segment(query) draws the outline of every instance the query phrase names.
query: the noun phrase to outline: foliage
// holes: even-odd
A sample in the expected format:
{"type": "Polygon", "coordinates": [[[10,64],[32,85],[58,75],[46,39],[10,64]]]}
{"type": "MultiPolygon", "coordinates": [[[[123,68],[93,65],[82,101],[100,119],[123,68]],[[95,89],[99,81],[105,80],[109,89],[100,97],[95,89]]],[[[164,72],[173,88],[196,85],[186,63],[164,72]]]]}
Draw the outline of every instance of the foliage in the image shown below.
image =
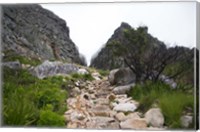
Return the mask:
{"type": "Polygon", "coordinates": [[[65,121],[64,117],[58,114],[53,112],[50,110],[41,110],[40,113],[40,118],[37,123],[38,126],[49,127],[64,127],[65,125],[65,121]]]}
{"type": "Polygon", "coordinates": [[[64,85],[63,79],[64,78],[60,76],[58,77],[50,77],[42,80],[38,79],[30,74],[28,71],[21,69],[15,69],[15,70],[5,67],[3,67],[3,113],[4,125],[10,125],[31,126],[35,126],[40,118],[41,116],[39,111],[43,110],[45,108],[50,105],[51,105],[52,109],[50,111],[55,114],[63,114],[66,109],[66,105],[65,101],[68,95],[67,96],[67,91],[61,89],[62,85],[64,85]]]}
{"type": "Polygon", "coordinates": [[[82,74],[74,73],[72,74],[71,75],[72,79],[76,79],[74,80],[78,79],[89,80],[91,81],[94,80],[94,79],[90,73],[86,74],[82,74]]]}
{"type": "MultiPolygon", "coordinates": [[[[124,62],[136,75],[136,82],[140,82],[151,79],[150,80],[156,81],[158,80],[160,75],[164,73],[166,67],[172,64],[177,61],[179,62],[177,66],[172,68],[172,72],[167,72],[169,73],[169,77],[171,78],[175,78],[176,77],[183,72],[188,70],[188,67],[193,65],[193,50],[183,47],[179,47],[179,46],[167,48],[165,44],[154,38],[149,34],[147,32],[148,28],[146,27],[139,27],[137,30],[133,29],[125,30],[124,33],[124,38],[121,40],[114,40],[111,42],[109,42],[108,47],[110,47],[115,55],[119,57],[122,57],[124,62]]],[[[170,70],[170,67],[168,67],[168,71],[170,70]]]]}
{"type": "Polygon", "coordinates": [[[166,125],[167,125],[172,128],[180,128],[180,118],[184,110],[184,108],[189,107],[193,108],[194,103],[194,99],[192,95],[187,95],[183,93],[179,92],[175,92],[175,93],[168,94],[164,94],[164,95],[160,97],[159,101],[160,101],[159,105],[162,110],[163,114],[164,114],[165,120],[166,125]]]}
{"type": "Polygon", "coordinates": [[[24,89],[22,88],[18,88],[18,89],[13,92],[15,93],[10,93],[9,97],[8,98],[4,98],[3,105],[3,117],[4,125],[21,125],[19,126],[26,125],[24,126],[30,125],[34,125],[36,122],[38,118],[38,110],[32,101],[27,98],[25,98],[26,94],[25,96],[24,89]]]}
{"type": "Polygon", "coordinates": [[[109,75],[109,71],[107,70],[98,70],[98,72],[99,72],[101,76],[108,76],[109,75]]]}
{"type": "Polygon", "coordinates": [[[166,125],[170,127],[171,128],[180,128],[180,118],[182,114],[186,107],[190,107],[190,108],[194,109],[194,100],[193,95],[178,89],[172,90],[168,85],[164,84],[161,82],[155,82],[147,81],[143,84],[138,84],[134,87],[131,90],[128,94],[130,96],[134,99],[139,101],[140,103],[140,107],[139,105],[138,110],[143,112],[144,113],[152,107],[157,106],[155,107],[160,107],[163,113],[166,120],[166,125]]]}
{"type": "Polygon", "coordinates": [[[29,64],[33,66],[35,66],[41,63],[41,61],[39,59],[35,58],[31,57],[33,58],[29,58],[22,56],[15,54],[17,53],[9,52],[7,50],[5,57],[4,55],[3,60],[4,62],[9,61],[17,61],[17,59],[20,63],[25,64],[29,64]]]}

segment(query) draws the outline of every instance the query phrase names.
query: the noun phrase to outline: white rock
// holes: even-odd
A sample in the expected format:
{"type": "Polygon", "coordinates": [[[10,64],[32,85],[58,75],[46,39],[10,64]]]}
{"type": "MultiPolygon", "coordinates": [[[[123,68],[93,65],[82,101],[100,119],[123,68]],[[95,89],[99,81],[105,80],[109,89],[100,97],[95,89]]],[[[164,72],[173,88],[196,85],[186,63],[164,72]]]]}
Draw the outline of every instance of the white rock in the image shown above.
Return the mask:
{"type": "Polygon", "coordinates": [[[136,104],[128,103],[122,103],[118,104],[112,109],[116,111],[127,112],[133,112],[138,108],[134,105],[136,104]]]}
{"type": "Polygon", "coordinates": [[[189,126],[193,121],[193,117],[192,116],[184,115],[186,116],[182,116],[181,119],[181,126],[186,128],[190,127],[189,126]]]}
{"type": "Polygon", "coordinates": [[[89,72],[85,69],[78,69],[77,73],[80,74],[85,75],[83,74],[88,74],[89,72]]]}
{"type": "Polygon", "coordinates": [[[160,109],[158,108],[152,108],[145,113],[145,118],[147,121],[147,123],[154,127],[163,127],[164,122],[164,118],[163,114],[162,114],[160,109]]]}

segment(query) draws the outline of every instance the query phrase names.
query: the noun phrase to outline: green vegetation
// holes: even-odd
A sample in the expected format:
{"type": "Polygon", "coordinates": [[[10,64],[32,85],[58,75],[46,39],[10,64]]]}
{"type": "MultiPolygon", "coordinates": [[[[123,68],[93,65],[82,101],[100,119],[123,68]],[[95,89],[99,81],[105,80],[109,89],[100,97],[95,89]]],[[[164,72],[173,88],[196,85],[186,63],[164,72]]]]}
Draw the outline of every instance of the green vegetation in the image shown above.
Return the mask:
{"type": "Polygon", "coordinates": [[[133,88],[131,90],[128,94],[130,96],[134,99],[139,101],[140,102],[140,106],[138,108],[139,111],[145,112],[152,107],[157,106],[155,107],[160,107],[164,115],[166,125],[170,127],[171,128],[180,128],[180,118],[182,114],[188,107],[193,109],[194,107],[194,99],[192,94],[189,94],[178,89],[174,90],[172,89],[167,85],[161,82],[154,82],[148,81],[144,84],[138,84],[133,88]]]}
{"type": "Polygon", "coordinates": [[[41,61],[39,59],[35,58],[29,58],[15,54],[15,53],[7,51],[5,56],[3,58],[3,62],[10,61],[17,61],[17,59],[20,63],[25,64],[29,64],[33,66],[35,66],[41,63],[41,61]]]}
{"type": "Polygon", "coordinates": [[[86,74],[82,74],[74,73],[72,75],[71,73],[72,80],[78,80],[79,79],[83,80],[87,80],[91,81],[94,80],[94,79],[90,73],[86,74]]]}
{"type": "Polygon", "coordinates": [[[194,100],[193,96],[192,95],[188,95],[184,93],[178,92],[174,92],[176,93],[170,93],[172,94],[167,93],[160,97],[159,101],[160,101],[159,105],[162,110],[163,113],[165,117],[165,121],[166,125],[172,128],[180,128],[180,118],[185,108],[189,107],[193,108],[194,100]]]}
{"type": "Polygon", "coordinates": [[[98,72],[99,72],[101,76],[108,76],[109,75],[109,71],[107,70],[98,70],[98,72]]]}
{"type": "Polygon", "coordinates": [[[54,124],[49,126],[63,126],[65,123],[63,119],[63,115],[66,110],[66,105],[65,101],[68,95],[66,91],[60,88],[65,84],[63,81],[63,77],[51,77],[41,80],[31,75],[28,71],[21,69],[15,70],[5,67],[3,69],[3,121],[4,125],[25,126],[36,126],[49,125],[45,123],[48,122],[54,124]],[[45,110],[50,104],[51,109],[45,110]]]}

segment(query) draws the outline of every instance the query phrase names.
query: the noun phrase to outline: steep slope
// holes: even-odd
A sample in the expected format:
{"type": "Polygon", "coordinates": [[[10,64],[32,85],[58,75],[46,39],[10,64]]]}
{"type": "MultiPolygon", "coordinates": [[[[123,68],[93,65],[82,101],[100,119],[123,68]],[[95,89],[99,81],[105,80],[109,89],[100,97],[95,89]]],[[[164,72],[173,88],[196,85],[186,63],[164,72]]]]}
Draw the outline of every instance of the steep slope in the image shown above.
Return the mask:
{"type": "Polygon", "coordinates": [[[3,13],[2,24],[3,22],[2,43],[5,55],[11,52],[11,53],[15,53],[22,56],[27,56],[31,58],[38,58],[42,60],[48,59],[49,60],[60,60],[82,64],[85,62],[80,56],[79,52],[76,46],[70,38],[69,33],[69,29],[66,24],[66,22],[51,12],[45,9],[38,5],[4,5],[2,9],[3,13]]]}
{"type": "MultiPolygon", "coordinates": [[[[107,42],[104,48],[102,48],[100,52],[91,60],[91,65],[89,66],[94,67],[100,69],[109,69],[109,70],[121,67],[124,67],[125,65],[122,58],[118,56],[116,56],[113,52],[113,47],[111,48],[110,49],[109,44],[114,42],[118,42],[121,44],[125,45],[129,44],[129,43],[126,38],[124,32],[128,31],[132,29],[133,29],[130,25],[124,22],[122,22],[120,26],[115,30],[113,35],[111,37],[107,42]]],[[[158,46],[164,46],[164,43],[160,41],[152,36],[147,32],[147,28],[145,27],[143,27],[146,33],[145,34],[148,40],[149,46],[157,45],[158,46]]],[[[138,29],[135,29],[136,32],[138,32],[138,29]]],[[[137,50],[136,48],[135,50],[137,50]]]]}

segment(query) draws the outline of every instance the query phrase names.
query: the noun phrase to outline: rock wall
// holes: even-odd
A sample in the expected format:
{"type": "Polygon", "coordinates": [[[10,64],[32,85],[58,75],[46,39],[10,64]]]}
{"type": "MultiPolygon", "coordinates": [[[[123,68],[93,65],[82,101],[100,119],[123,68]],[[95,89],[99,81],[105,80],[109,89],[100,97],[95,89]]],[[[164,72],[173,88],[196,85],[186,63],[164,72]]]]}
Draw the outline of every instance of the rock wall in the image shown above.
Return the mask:
{"type": "Polygon", "coordinates": [[[23,56],[34,57],[40,58],[42,60],[60,60],[82,64],[84,63],[80,56],[79,52],[76,46],[70,38],[69,33],[69,29],[65,21],[57,16],[53,13],[43,8],[39,5],[3,5],[2,8],[3,15],[2,19],[3,27],[2,25],[3,30],[2,35],[2,42],[4,54],[5,54],[11,51],[15,53],[19,54],[23,56]]]}

